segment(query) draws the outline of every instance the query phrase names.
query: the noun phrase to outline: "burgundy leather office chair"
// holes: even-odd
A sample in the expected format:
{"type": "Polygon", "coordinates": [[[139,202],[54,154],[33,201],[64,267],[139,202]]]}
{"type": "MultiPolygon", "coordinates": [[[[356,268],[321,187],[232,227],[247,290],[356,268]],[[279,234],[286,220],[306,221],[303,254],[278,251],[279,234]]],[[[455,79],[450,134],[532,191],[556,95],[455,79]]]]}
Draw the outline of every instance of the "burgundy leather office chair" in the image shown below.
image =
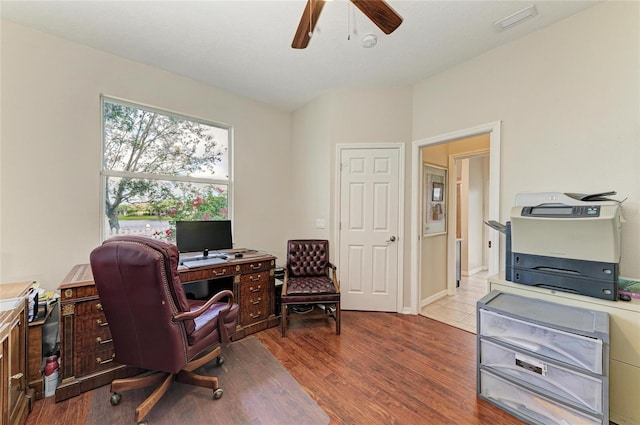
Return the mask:
{"type": "MultiPolygon", "coordinates": [[[[302,305],[315,307],[321,305],[324,310],[321,316],[334,318],[336,325],[336,334],[340,335],[340,291],[336,267],[329,262],[329,244],[327,240],[307,239],[309,240],[289,240],[288,244],[286,266],[281,298],[281,331],[282,337],[286,336],[287,323],[293,316],[289,310],[302,305]]],[[[299,315],[299,317],[318,317],[317,313],[313,316],[299,315]]]]}
{"type": "Polygon", "coordinates": [[[220,343],[227,343],[235,331],[238,319],[238,305],[234,303],[233,293],[227,290],[219,293],[207,301],[195,301],[187,299],[177,271],[178,251],[174,245],[143,236],[120,236],[108,240],[91,252],[90,259],[94,280],[111,333],[115,350],[115,362],[151,371],[136,377],[114,380],[111,385],[111,403],[115,405],[120,401],[120,391],[158,385],[145,401],[138,406],[135,413],[135,421],[140,422],[167,391],[173,380],[212,389],[214,398],[223,396],[216,377],[196,375],[192,371],[217,358],[220,365],[223,360],[220,356],[220,343]]]}

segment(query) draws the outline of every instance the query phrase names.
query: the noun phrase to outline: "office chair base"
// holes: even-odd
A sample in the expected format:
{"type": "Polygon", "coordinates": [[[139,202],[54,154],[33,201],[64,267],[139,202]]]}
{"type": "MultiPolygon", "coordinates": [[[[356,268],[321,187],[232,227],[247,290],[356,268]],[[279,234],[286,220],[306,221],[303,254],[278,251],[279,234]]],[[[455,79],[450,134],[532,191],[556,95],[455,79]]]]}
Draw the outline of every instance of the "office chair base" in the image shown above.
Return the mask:
{"type": "Polygon", "coordinates": [[[148,372],[145,374],[130,378],[117,379],[112,381],[111,388],[112,394],[110,400],[111,404],[115,406],[120,403],[121,397],[120,391],[124,391],[157,385],[154,391],[136,408],[135,415],[135,421],[139,424],[143,424],[142,421],[151,410],[168,390],[173,380],[183,383],[211,389],[213,390],[213,399],[218,399],[222,397],[223,391],[218,386],[218,377],[199,375],[192,372],[192,371],[216,358],[216,365],[219,366],[224,362],[224,358],[220,356],[221,350],[219,345],[216,348],[197,358],[188,363],[185,367],[176,374],[164,372],[148,372]]]}

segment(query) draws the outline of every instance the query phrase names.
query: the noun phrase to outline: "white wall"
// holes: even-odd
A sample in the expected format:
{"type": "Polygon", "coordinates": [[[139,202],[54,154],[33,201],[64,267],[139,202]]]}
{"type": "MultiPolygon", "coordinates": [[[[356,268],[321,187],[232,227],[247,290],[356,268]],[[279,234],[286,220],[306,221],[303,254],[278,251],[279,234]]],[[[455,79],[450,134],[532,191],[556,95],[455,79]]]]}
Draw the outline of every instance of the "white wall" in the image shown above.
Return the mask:
{"type": "Polygon", "coordinates": [[[639,4],[635,2],[604,2],[549,27],[486,53],[454,68],[419,83],[414,88],[413,139],[418,140],[490,122],[502,120],[500,221],[507,221],[516,193],[532,191],[590,192],[617,190],[621,199],[627,198],[623,210],[626,221],[623,228],[621,275],[640,276],[640,166],[640,130],[638,124],[640,116],[640,56],[639,4]]]}
{"type": "Polygon", "coordinates": [[[1,34],[2,46],[2,94],[1,165],[0,281],[38,280],[44,288],[55,289],[74,264],[87,263],[90,251],[100,243],[100,180],[101,130],[100,93],[234,126],[234,237],[236,245],[267,250],[283,259],[286,240],[283,236],[288,222],[288,206],[291,117],[290,113],[163,71],[41,33],[3,20],[1,34]]]}
{"type": "MultiPolygon", "coordinates": [[[[411,86],[396,86],[359,89],[335,90],[321,96],[293,113],[291,167],[295,172],[291,175],[294,182],[290,197],[293,212],[288,234],[297,237],[322,237],[332,241],[335,234],[334,209],[335,170],[336,144],[384,143],[411,143],[411,86]],[[315,218],[326,218],[327,229],[321,230],[315,228],[315,218]]],[[[404,242],[405,253],[409,247],[406,231],[399,239],[404,242]]],[[[409,284],[405,288],[405,306],[409,303],[409,284]]],[[[410,208],[405,208],[405,220],[408,229],[410,208]]],[[[411,183],[407,172],[405,188],[411,183]]],[[[331,248],[331,255],[333,260],[337,250],[331,248]]],[[[407,260],[405,268],[405,277],[409,273],[407,260]]],[[[408,188],[404,199],[410,199],[408,188]]],[[[407,158],[403,158],[406,168],[407,158]]],[[[410,148],[404,151],[410,154],[410,148]]]]}
{"type": "Polygon", "coordinates": [[[484,217],[485,205],[488,200],[488,194],[484,193],[485,179],[484,170],[489,158],[485,157],[477,157],[468,159],[468,216],[467,239],[467,256],[466,269],[463,268],[462,274],[471,275],[483,269],[487,265],[484,261],[484,233],[486,225],[483,223],[484,217]]]}

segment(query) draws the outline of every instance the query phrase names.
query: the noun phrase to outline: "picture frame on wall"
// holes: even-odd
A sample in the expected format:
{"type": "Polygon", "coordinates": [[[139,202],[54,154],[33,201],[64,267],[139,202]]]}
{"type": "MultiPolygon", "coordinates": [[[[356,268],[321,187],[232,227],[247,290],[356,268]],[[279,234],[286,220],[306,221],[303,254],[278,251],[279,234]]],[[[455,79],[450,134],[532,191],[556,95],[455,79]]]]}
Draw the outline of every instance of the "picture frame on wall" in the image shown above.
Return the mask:
{"type": "Polygon", "coordinates": [[[447,221],[446,217],[447,207],[446,201],[447,185],[447,169],[436,165],[425,164],[423,172],[423,210],[422,214],[423,218],[423,235],[427,237],[446,234],[447,230],[447,221]]]}

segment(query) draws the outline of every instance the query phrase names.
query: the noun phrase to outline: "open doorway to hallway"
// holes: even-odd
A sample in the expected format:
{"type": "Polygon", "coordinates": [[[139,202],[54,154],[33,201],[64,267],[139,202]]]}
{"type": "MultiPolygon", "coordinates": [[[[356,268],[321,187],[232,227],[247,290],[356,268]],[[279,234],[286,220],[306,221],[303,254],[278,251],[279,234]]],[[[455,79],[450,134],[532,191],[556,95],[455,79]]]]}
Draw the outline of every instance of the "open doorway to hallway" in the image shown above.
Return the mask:
{"type": "MultiPolygon", "coordinates": [[[[500,142],[500,121],[456,132],[414,142],[414,182],[418,184],[417,196],[413,197],[415,230],[420,232],[417,242],[414,246],[415,257],[412,269],[417,296],[416,312],[454,325],[475,333],[475,302],[487,292],[487,275],[498,273],[499,235],[490,229],[486,234],[481,221],[490,219],[499,220],[500,142]],[[429,165],[443,167],[449,175],[446,190],[446,228],[438,234],[431,234],[419,228],[425,218],[430,194],[429,179],[421,178],[417,169],[430,169],[429,165]],[[462,204],[457,198],[460,177],[457,170],[463,161],[467,171],[481,169],[484,177],[477,183],[483,193],[482,201],[475,201],[471,212],[477,220],[470,227],[467,223],[463,233],[458,229],[460,221],[457,211],[458,203],[462,204]],[[473,243],[479,253],[469,254],[469,247],[465,246],[461,251],[465,256],[464,260],[456,254],[456,247],[461,245],[463,240],[466,244],[473,243]],[[470,159],[483,156],[479,162],[469,168],[470,159]],[[457,273],[456,266],[464,261],[464,267],[457,273]],[[446,308],[455,312],[445,313],[446,308]]],[[[468,207],[465,213],[468,218],[470,211],[468,207]]],[[[468,183],[465,187],[468,197],[468,183]]]]}
{"type": "MultiPolygon", "coordinates": [[[[456,251],[455,270],[447,270],[447,274],[456,274],[456,291],[447,291],[447,295],[429,303],[423,304],[420,313],[425,316],[475,333],[476,324],[475,307],[476,301],[486,294],[489,256],[488,242],[490,229],[483,222],[488,219],[489,181],[489,152],[488,135],[482,135],[476,138],[453,142],[445,147],[454,161],[449,161],[450,184],[455,186],[455,198],[449,202],[449,213],[455,217],[454,224],[450,231],[455,234],[456,251]],[[473,151],[467,150],[466,146],[473,147],[473,151]]],[[[423,151],[423,157],[427,162],[436,152],[437,147],[425,147],[423,151]]],[[[434,250],[435,245],[424,245],[434,250]]],[[[422,273],[429,273],[428,268],[424,268],[422,273]]]]}

